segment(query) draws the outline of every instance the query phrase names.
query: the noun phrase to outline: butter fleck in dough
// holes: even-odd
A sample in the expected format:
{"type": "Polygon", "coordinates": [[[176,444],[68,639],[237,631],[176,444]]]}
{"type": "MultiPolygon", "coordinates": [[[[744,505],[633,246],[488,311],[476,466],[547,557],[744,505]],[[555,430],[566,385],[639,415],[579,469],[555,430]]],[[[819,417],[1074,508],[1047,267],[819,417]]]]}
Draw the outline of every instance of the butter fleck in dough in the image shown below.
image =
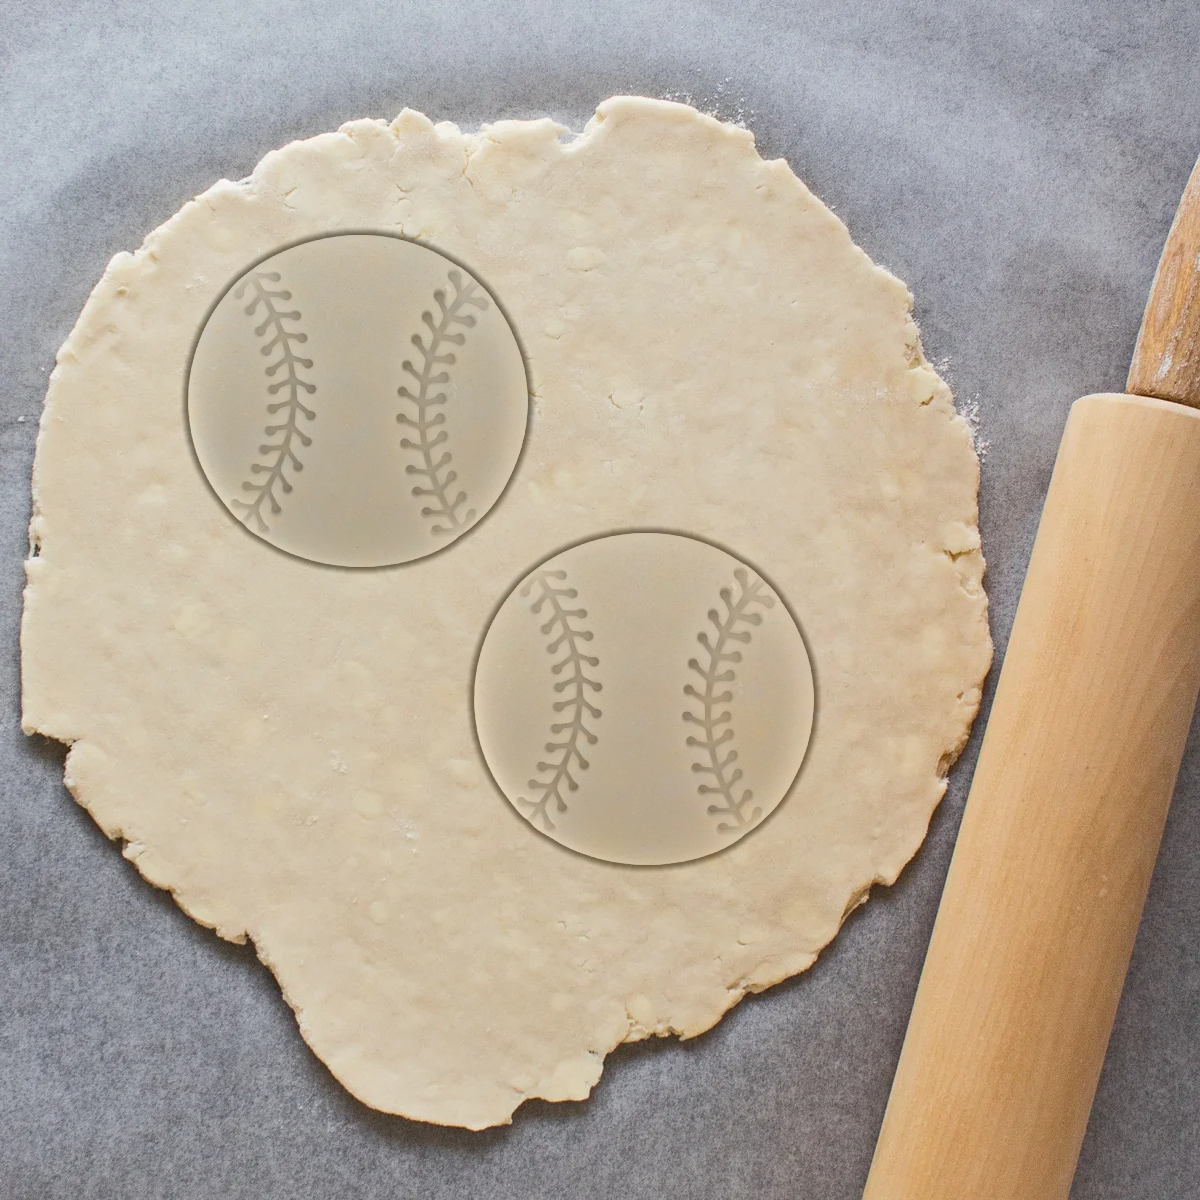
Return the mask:
{"type": "Polygon", "coordinates": [[[584,1099],[615,1045],[653,1035],[696,1036],[742,998],[807,968],[874,882],[891,883],[918,847],[975,715],[991,654],[977,525],[978,464],[967,427],[921,350],[905,285],[871,261],[783,161],[762,161],[749,133],[678,104],[615,97],[570,141],[553,121],[499,122],[471,135],[407,109],[392,123],[364,120],[269,154],[246,181],[218,183],[109,266],[57,358],[38,439],[23,635],[24,728],[70,743],[66,785],[144,876],[222,937],[252,943],[278,979],[308,1043],[352,1094],[379,1110],[473,1129],[504,1123],[526,1098],[584,1099]],[[468,264],[502,300],[524,344],[535,394],[529,441],[509,492],[483,525],[448,551],[399,570],[324,569],[274,552],[240,528],[213,498],[190,456],[181,403],[188,353],[205,314],[228,281],[276,247],[335,229],[383,229],[426,240],[468,264]],[[615,528],[675,528],[728,546],[766,571],[801,619],[817,679],[817,725],[797,787],[764,828],[718,856],[667,869],[627,869],[572,854],[532,832],[492,787],[472,737],[468,692],[474,653],[492,608],[526,570],[556,548],[615,528]]]}

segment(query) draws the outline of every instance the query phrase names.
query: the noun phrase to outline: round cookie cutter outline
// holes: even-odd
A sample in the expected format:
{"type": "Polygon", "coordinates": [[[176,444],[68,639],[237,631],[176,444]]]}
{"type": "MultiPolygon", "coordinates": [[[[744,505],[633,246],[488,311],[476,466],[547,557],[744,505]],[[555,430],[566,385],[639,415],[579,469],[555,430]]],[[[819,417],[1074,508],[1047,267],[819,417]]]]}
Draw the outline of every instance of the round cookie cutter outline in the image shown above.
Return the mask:
{"type": "Polygon", "coordinates": [[[223,286],[205,311],[191,342],[184,368],[182,387],[182,412],[184,433],[190,457],[204,486],[230,520],[257,544],[293,560],[321,569],[352,572],[386,571],[408,568],[442,555],[473,535],[502,503],[513,484],[526,456],[535,418],[532,373],[526,345],[509,311],[488,282],[463,260],[427,240],[392,231],[366,227],[354,227],[319,233],[278,245],[247,264],[223,286]],[[232,512],[204,471],[193,440],[189,412],[189,387],[193,364],[200,340],[209,321],[229,292],[255,268],[278,255],[301,245],[344,236],[381,236],[413,244],[435,253],[476,281],[503,317],[518,349],[526,382],[526,419],[523,439],[507,480],[490,508],[460,536],[420,557],[400,562],[360,566],[324,562],[286,550],[258,534],[232,512]]]}
{"type": "Polygon", "coordinates": [[[761,570],[757,564],[716,539],[673,527],[640,525],[612,528],[575,539],[556,548],[525,568],[504,591],[488,612],[471,658],[468,691],[468,710],[472,739],[478,760],[495,793],[510,817],[561,852],[616,869],[634,871],[660,871],[685,869],[730,852],[743,842],[759,833],[793,797],[802,776],[819,729],[821,704],[821,689],[817,661],[812,652],[811,642],[800,619],[784,591],[779,588],[770,574],[761,570]],[[499,611],[522,583],[541,567],[559,555],[588,543],[626,534],[636,533],[666,534],[690,539],[721,551],[749,568],[770,587],[794,623],[808,658],[813,690],[813,712],[808,740],[795,774],[781,798],[771,811],[743,836],[704,855],[673,863],[624,863],[594,856],[558,841],[522,815],[496,780],[482,747],[476,720],[475,689],[479,662],[484,642],[499,611]]]}

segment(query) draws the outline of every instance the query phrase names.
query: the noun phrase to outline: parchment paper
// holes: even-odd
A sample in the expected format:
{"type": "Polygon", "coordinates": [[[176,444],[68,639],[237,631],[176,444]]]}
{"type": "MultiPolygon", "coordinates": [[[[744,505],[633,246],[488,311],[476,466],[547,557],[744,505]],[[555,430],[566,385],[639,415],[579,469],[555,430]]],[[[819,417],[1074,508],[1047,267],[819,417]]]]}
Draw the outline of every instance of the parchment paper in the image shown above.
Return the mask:
{"type": "MultiPolygon", "coordinates": [[[[249,952],[219,942],[138,877],[61,787],[61,750],[19,734],[17,632],[35,427],[52,358],[111,254],[128,248],[218,176],[241,177],[267,149],[362,115],[390,117],[407,104],[471,128],[487,118],[549,114],[578,128],[601,98],[622,91],[684,99],[752,127],[766,156],[782,156],[847,222],[856,240],[913,288],[925,341],[987,442],[981,514],[997,651],[1002,653],[1066,410],[1083,393],[1121,388],[1156,259],[1200,142],[1200,11],[1192,0],[972,5],[926,0],[880,6],[845,0],[788,3],[393,3],[227,0],[206,4],[0,0],[0,1104],[0,1194],[5,1200],[367,1198],[845,1198],[860,1195],[972,769],[981,722],[922,851],[892,891],[877,891],[811,972],[744,1004],[704,1038],[621,1049],[589,1103],[525,1106],[512,1127],[477,1135],[376,1115],[349,1097],[304,1046],[272,979],[249,952]]],[[[1193,1200],[1200,1177],[1200,744],[1192,737],[1073,1195],[1076,1200],[1193,1200]]]]}

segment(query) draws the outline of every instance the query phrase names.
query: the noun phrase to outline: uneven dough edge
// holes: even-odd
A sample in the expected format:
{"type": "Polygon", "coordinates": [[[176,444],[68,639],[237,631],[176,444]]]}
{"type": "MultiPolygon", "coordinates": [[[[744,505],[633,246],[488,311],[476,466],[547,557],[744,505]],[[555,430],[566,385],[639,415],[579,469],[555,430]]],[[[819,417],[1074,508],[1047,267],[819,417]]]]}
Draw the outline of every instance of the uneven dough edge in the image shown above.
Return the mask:
{"type": "MultiPolygon", "coordinates": [[[[231,941],[252,939],[259,956],[275,973],[297,1017],[302,1034],[326,1062],[336,1057],[306,1019],[304,1006],[285,978],[286,970],[276,959],[270,936],[213,914],[202,896],[192,895],[186,880],[177,883],[148,846],[122,824],[104,801],[89,801],[88,729],[52,699],[53,682],[28,671],[25,637],[44,588],[53,600],[52,581],[47,578],[54,552],[39,484],[42,435],[34,470],[31,557],[27,564],[26,612],[22,627],[23,729],[70,743],[66,775],[73,796],[91,812],[108,836],[127,840],[124,852],[152,884],[169,889],[185,911],[231,941]]],[[[654,1011],[626,1005],[623,1023],[611,1028],[607,1037],[512,1097],[510,1104],[490,1102],[465,1118],[434,1107],[405,1109],[333,1062],[329,1065],[344,1085],[367,1104],[421,1120],[479,1128],[506,1122],[524,1098],[584,1099],[600,1077],[604,1055],[621,1043],[654,1035],[692,1037],[710,1028],[748,992],[760,991],[812,965],[820,948],[767,954],[747,970],[740,970],[728,981],[723,1000],[711,997],[707,1009],[682,1020],[663,1019],[654,1011]]],[[[351,122],[339,132],[296,143],[267,155],[247,180],[234,184],[222,180],[190,204],[194,205],[220,199],[231,189],[253,194],[271,190],[271,177],[290,160],[333,146],[330,139],[391,138],[398,144],[412,131],[464,146],[464,176],[474,158],[502,139],[509,150],[522,144],[544,149],[548,136],[556,140],[566,131],[550,122],[503,122],[466,136],[450,125],[433,126],[423,117],[406,109],[391,125],[368,121],[351,122]]],[[[984,567],[974,513],[970,524],[963,521],[961,546],[939,550],[950,558],[976,608],[981,629],[973,685],[962,690],[954,729],[949,729],[936,771],[936,792],[917,837],[900,847],[872,882],[891,884],[919,847],[934,807],[944,792],[946,774],[964,746],[979,705],[980,686],[990,663],[991,646],[986,631],[986,598],[980,586],[984,567]]],[[[93,328],[125,276],[154,258],[156,242],[184,215],[185,209],[148,236],[139,252],[115,255],[58,356],[60,365],[76,359],[103,330],[93,328]]],[[[688,121],[696,119],[690,110],[660,102],[618,97],[603,104],[581,135],[563,147],[565,155],[584,152],[607,120],[680,109],[688,121]]],[[[910,366],[932,376],[929,404],[952,410],[948,389],[932,372],[916,340],[910,366]]],[[[42,420],[42,432],[63,416],[58,410],[56,384],[61,368],[55,367],[42,420]]],[[[850,912],[867,899],[871,883],[848,896],[839,921],[820,945],[827,944],[850,912]]],[[[719,126],[723,135],[752,140],[751,135],[719,126]]],[[[792,176],[786,164],[763,164],[792,176]]]]}

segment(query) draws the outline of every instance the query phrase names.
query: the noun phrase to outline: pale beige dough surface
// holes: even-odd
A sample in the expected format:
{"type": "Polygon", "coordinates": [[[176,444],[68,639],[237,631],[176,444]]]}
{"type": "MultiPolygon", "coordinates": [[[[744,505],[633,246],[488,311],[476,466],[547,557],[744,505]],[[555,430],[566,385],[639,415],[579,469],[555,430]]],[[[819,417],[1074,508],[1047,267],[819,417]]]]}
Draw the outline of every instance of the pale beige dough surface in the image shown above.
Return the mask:
{"type": "Polygon", "coordinates": [[[40,430],[23,637],[24,727],[70,743],[67,785],[145,876],[223,937],[252,942],[279,979],[307,1041],[345,1086],[371,1106],[425,1120],[478,1128],[506,1121],[525,1098],[584,1098],[615,1045],[655,1033],[699,1034],[741,998],[808,967],[873,881],[892,882],[919,845],[976,710],[990,654],[976,517],[978,466],[967,427],[921,353],[906,288],[853,245],[845,228],[780,161],[762,162],[748,133],[677,105],[621,97],[607,102],[577,140],[549,121],[502,122],[470,135],[407,110],[391,124],[366,120],[268,155],[247,181],[218,183],[108,268],[58,357],[40,430]],[[213,498],[190,457],[181,393],[190,346],[209,305],[246,264],[288,242],[337,228],[392,230],[429,241],[470,265],[504,303],[525,346],[535,394],[528,446],[507,495],[482,525],[448,551],[397,570],[327,569],[274,552],[240,528],[213,498]],[[492,608],[520,576],[558,546],[632,525],[679,529],[727,545],[764,568],[800,614],[817,681],[817,721],[799,785],[762,830],[716,857],[665,869],[617,867],[572,854],[531,831],[487,780],[472,736],[468,692],[475,650],[492,608]]]}

